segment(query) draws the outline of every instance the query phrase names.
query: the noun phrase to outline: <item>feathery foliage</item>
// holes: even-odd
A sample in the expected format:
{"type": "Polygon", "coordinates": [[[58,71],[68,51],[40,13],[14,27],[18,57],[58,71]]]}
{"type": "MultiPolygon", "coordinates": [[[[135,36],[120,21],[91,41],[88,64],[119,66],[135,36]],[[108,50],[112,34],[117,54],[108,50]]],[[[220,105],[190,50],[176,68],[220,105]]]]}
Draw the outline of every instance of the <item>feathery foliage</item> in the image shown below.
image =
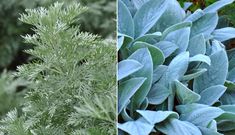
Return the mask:
{"type": "Polygon", "coordinates": [[[26,101],[21,114],[18,118],[19,112],[14,111],[9,113],[7,117],[1,122],[6,123],[0,129],[5,134],[13,135],[19,133],[22,135],[29,135],[42,134],[47,135],[90,134],[100,133],[105,134],[115,134],[115,113],[116,95],[115,97],[116,83],[115,45],[113,41],[102,40],[100,37],[84,32],[80,32],[79,27],[73,24],[86,9],[76,3],[69,4],[65,6],[60,3],[56,3],[47,9],[43,8],[33,9],[26,10],[27,14],[22,14],[20,20],[28,24],[33,25],[35,34],[24,36],[26,43],[34,44],[36,48],[25,51],[36,58],[30,64],[23,65],[18,68],[17,76],[21,77],[30,82],[27,93],[25,97],[26,101]]]}

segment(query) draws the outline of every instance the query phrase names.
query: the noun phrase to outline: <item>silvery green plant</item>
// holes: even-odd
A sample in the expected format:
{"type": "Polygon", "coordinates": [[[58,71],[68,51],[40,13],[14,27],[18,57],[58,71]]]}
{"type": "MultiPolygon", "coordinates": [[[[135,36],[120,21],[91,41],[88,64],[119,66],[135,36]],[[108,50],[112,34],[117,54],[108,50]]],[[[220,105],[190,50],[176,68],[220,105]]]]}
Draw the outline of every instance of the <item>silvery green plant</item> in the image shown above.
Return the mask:
{"type": "Polygon", "coordinates": [[[172,135],[230,135],[235,134],[235,59],[235,49],[231,50],[227,50],[223,42],[235,37],[235,28],[228,27],[224,28],[217,28],[219,17],[217,11],[224,6],[233,2],[233,0],[220,0],[209,6],[203,10],[199,9],[192,13],[184,10],[176,0],[118,0],[118,52],[119,56],[118,71],[118,127],[120,135],[124,135],[128,134],[133,135],[163,134],[172,135]]]}

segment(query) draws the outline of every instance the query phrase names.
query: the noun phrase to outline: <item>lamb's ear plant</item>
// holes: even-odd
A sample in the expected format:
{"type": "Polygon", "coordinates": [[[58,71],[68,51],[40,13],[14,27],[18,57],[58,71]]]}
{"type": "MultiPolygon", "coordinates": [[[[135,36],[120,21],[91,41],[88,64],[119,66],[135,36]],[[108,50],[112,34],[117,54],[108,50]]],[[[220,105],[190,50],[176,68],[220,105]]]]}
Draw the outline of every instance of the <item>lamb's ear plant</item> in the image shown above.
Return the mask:
{"type": "Polygon", "coordinates": [[[103,135],[116,133],[116,116],[116,106],[115,108],[116,100],[116,64],[115,43],[112,41],[106,41],[97,36],[79,31],[79,27],[73,25],[75,20],[87,9],[75,3],[64,6],[62,3],[56,3],[48,9],[42,8],[26,10],[27,14],[22,14],[20,20],[26,23],[33,25],[35,34],[24,36],[26,43],[34,44],[36,48],[26,51],[36,58],[31,63],[18,67],[17,76],[21,77],[29,81],[28,91],[25,97],[25,103],[21,111],[12,110],[0,123],[1,125],[0,130],[1,134],[8,135],[81,135],[97,134],[103,135]]]}
{"type": "Polygon", "coordinates": [[[130,134],[133,135],[163,134],[172,135],[208,135],[235,134],[235,71],[235,56],[235,50],[226,50],[223,42],[235,37],[235,28],[216,28],[219,18],[217,11],[224,6],[233,2],[233,0],[221,0],[209,6],[203,10],[199,9],[192,13],[186,13],[185,11],[176,0],[118,0],[118,51],[119,55],[118,72],[118,127],[120,135],[130,134]]]}

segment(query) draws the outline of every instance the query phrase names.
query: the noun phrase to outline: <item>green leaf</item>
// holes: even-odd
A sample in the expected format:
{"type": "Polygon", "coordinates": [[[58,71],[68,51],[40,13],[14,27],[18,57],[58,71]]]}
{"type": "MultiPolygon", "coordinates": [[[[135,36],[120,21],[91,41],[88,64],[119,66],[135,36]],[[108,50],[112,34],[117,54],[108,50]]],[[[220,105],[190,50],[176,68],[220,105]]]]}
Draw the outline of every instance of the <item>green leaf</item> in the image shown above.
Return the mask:
{"type": "Polygon", "coordinates": [[[125,4],[120,0],[118,0],[118,32],[125,34],[131,37],[134,37],[134,24],[131,14],[125,4]]]}
{"type": "Polygon", "coordinates": [[[229,27],[224,28],[215,30],[212,34],[214,36],[214,40],[215,39],[219,41],[223,42],[230,39],[235,38],[235,28],[229,27]]]}
{"type": "Polygon", "coordinates": [[[142,85],[146,79],[147,78],[140,77],[138,78],[133,78],[121,83],[118,88],[118,112],[119,114],[122,110],[127,104],[130,99],[142,85]]]}
{"type": "Polygon", "coordinates": [[[118,128],[122,130],[131,135],[148,135],[152,130],[154,126],[155,125],[153,125],[148,122],[143,118],[141,118],[135,121],[129,121],[125,123],[122,124],[118,123],[118,128]]]}
{"type": "Polygon", "coordinates": [[[205,54],[206,52],[206,42],[203,34],[198,34],[200,35],[197,35],[190,39],[188,47],[187,51],[188,50],[190,54],[190,56],[194,56],[198,54],[205,54]]]}
{"type": "Polygon", "coordinates": [[[207,126],[211,121],[219,116],[225,112],[221,109],[217,107],[212,107],[205,105],[195,105],[189,104],[187,105],[183,105],[177,106],[177,108],[176,109],[181,113],[180,118],[181,120],[190,122],[198,126],[207,127],[207,126]]]}
{"type": "Polygon", "coordinates": [[[148,49],[146,48],[141,48],[143,49],[139,49],[131,55],[128,59],[131,59],[136,60],[142,64],[143,66],[144,64],[143,68],[133,74],[132,73],[133,77],[143,77],[147,78],[143,85],[140,88],[135,94],[132,99],[132,104],[131,102],[132,109],[133,111],[137,109],[141,104],[144,100],[150,90],[152,82],[153,68],[153,63],[151,55],[148,49]]]}
{"type": "Polygon", "coordinates": [[[161,16],[165,11],[167,7],[168,3],[168,1],[166,0],[150,0],[144,4],[136,13],[134,17],[135,32],[135,36],[136,38],[142,36],[150,30],[161,16]]]}
{"type": "Polygon", "coordinates": [[[162,51],[166,59],[168,57],[178,49],[178,46],[175,44],[171,42],[167,41],[161,41],[156,44],[154,45],[157,47],[162,51]]]}
{"type": "Polygon", "coordinates": [[[157,83],[153,85],[149,93],[148,92],[148,97],[147,95],[150,104],[158,105],[159,104],[163,103],[167,98],[170,94],[171,92],[169,89],[164,86],[160,84],[157,83]]]}
{"type": "Polygon", "coordinates": [[[141,110],[137,110],[138,113],[147,121],[151,124],[154,125],[157,123],[159,123],[169,118],[174,118],[178,119],[179,117],[179,116],[176,112],[170,111],[155,111],[143,110],[145,111],[141,110]]]}
{"type": "Polygon", "coordinates": [[[198,103],[210,105],[212,105],[223,95],[226,90],[226,89],[227,88],[222,85],[215,85],[217,86],[212,86],[204,90],[200,93],[201,97],[200,101],[198,103]]]}
{"type": "Polygon", "coordinates": [[[118,63],[118,80],[120,80],[130,75],[139,70],[144,66],[137,61],[135,60],[124,60],[118,63]]]}
{"type": "Polygon", "coordinates": [[[164,85],[168,87],[168,86],[171,82],[175,80],[179,80],[182,76],[183,77],[187,70],[189,61],[189,54],[188,52],[184,52],[178,55],[173,59],[169,65],[167,70],[165,74],[162,77],[159,82],[164,85]]]}
{"type": "Polygon", "coordinates": [[[163,54],[161,50],[158,48],[150,44],[143,42],[138,42],[140,41],[134,43],[134,44],[131,48],[131,49],[133,52],[141,48],[148,48],[148,50],[149,50],[152,57],[153,65],[154,70],[157,66],[163,64],[163,63],[165,59],[163,54]]]}
{"type": "Polygon", "coordinates": [[[227,76],[228,68],[228,60],[227,55],[225,51],[226,50],[222,50],[215,53],[210,56],[211,62],[211,66],[207,65],[209,64],[201,63],[203,64],[199,67],[202,68],[206,68],[207,70],[207,72],[206,72],[200,76],[196,78],[195,78],[193,86],[193,90],[197,93],[199,93],[203,90],[212,86],[217,85],[223,85],[225,82],[227,76]]]}
{"type": "Polygon", "coordinates": [[[208,13],[206,14],[194,22],[193,23],[191,30],[191,37],[193,37],[199,34],[204,34],[204,36],[208,36],[209,35],[213,32],[217,25],[218,21],[218,14],[216,13],[208,13]]]}
{"type": "Polygon", "coordinates": [[[199,76],[207,71],[207,69],[203,68],[201,69],[196,69],[192,70],[188,73],[186,74],[188,75],[184,75],[181,79],[181,81],[189,81],[199,76]]]}
{"type": "Polygon", "coordinates": [[[202,54],[198,54],[192,57],[190,57],[189,61],[192,62],[203,62],[209,65],[211,65],[211,62],[210,57],[207,56],[202,54]]]}
{"type": "Polygon", "coordinates": [[[176,89],[176,94],[177,98],[181,104],[189,104],[199,101],[201,97],[196,93],[189,89],[184,85],[180,82],[179,81],[175,81],[176,89]]]}
{"type": "Polygon", "coordinates": [[[156,128],[165,134],[170,135],[202,135],[201,131],[194,125],[193,124],[186,121],[181,121],[177,119],[171,119],[167,120],[159,124],[157,124],[156,128]]]}
{"type": "Polygon", "coordinates": [[[220,99],[221,102],[225,105],[230,105],[228,104],[232,105],[230,104],[235,104],[235,92],[225,92],[224,94],[220,99]]]}
{"type": "Polygon", "coordinates": [[[223,7],[229,4],[233,3],[234,0],[220,0],[216,2],[205,8],[204,11],[207,13],[209,13],[218,12],[216,11],[223,7]]]}

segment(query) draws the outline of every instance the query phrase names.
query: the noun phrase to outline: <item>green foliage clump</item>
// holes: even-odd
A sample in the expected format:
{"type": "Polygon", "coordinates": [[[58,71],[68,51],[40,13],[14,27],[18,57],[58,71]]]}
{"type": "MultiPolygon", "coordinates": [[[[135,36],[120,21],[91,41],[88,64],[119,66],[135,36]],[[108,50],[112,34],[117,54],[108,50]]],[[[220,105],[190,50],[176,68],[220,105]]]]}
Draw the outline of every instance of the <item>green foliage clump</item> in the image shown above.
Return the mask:
{"type": "Polygon", "coordinates": [[[24,90],[23,92],[24,87],[28,84],[27,82],[20,78],[15,78],[13,74],[14,73],[3,71],[5,72],[1,73],[0,80],[0,104],[0,118],[4,117],[5,114],[11,110],[15,108],[19,108],[19,107],[23,102],[23,98],[24,90]]]}
{"type": "Polygon", "coordinates": [[[235,28],[229,27],[221,28],[217,28],[219,17],[217,11],[226,5],[231,4],[234,0],[220,0],[202,10],[198,9],[194,12],[185,11],[176,0],[118,0],[118,52],[119,56],[118,71],[118,126],[120,135],[124,135],[128,134],[135,135],[161,134],[174,135],[208,135],[235,134],[235,128],[234,124],[235,116],[235,78],[234,49],[226,51],[226,47],[223,43],[235,37],[235,28]]]}
{"type": "Polygon", "coordinates": [[[113,41],[104,40],[99,37],[86,32],[80,32],[80,28],[73,24],[86,9],[78,4],[74,3],[64,5],[59,3],[56,3],[47,9],[46,8],[30,9],[26,10],[27,14],[21,16],[20,20],[28,24],[33,25],[35,34],[24,36],[26,43],[34,44],[36,48],[25,51],[36,58],[31,63],[23,65],[18,68],[17,76],[25,79],[31,83],[27,89],[28,91],[25,97],[25,102],[23,106],[22,113],[15,111],[9,112],[6,118],[1,121],[0,131],[5,134],[14,135],[33,135],[37,134],[50,135],[86,135],[99,133],[100,135],[115,134],[116,132],[115,125],[116,113],[116,79],[115,75],[116,71],[116,60],[115,45],[113,41]]]}

